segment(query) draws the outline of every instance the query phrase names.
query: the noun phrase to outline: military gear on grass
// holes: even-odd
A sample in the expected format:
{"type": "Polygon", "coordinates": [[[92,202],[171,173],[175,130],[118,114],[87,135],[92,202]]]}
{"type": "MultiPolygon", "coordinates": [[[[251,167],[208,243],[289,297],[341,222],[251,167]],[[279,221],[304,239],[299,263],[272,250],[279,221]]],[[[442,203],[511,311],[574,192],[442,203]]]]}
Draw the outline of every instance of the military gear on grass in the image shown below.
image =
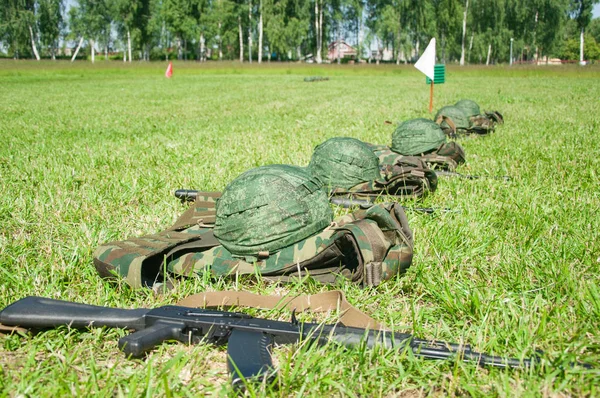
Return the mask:
{"type": "Polygon", "coordinates": [[[393,167],[398,164],[402,165],[407,162],[413,162],[412,158],[416,157],[425,163],[427,168],[452,171],[456,169],[457,165],[464,163],[466,159],[464,148],[455,142],[446,142],[446,137],[439,126],[430,120],[424,119],[415,119],[402,123],[396,130],[392,139],[396,138],[396,146],[391,148],[384,145],[375,145],[369,144],[372,150],[379,159],[380,167],[385,168],[393,167]],[[422,136],[432,135],[435,137],[441,137],[435,141],[442,143],[436,146],[430,145],[423,145],[418,149],[426,149],[425,152],[418,153],[406,148],[410,148],[409,133],[413,128],[416,133],[414,137],[418,144],[421,145],[423,141],[422,136]],[[406,156],[394,149],[402,149],[406,153],[413,153],[414,156],[406,156]]]}
{"type": "Polygon", "coordinates": [[[435,169],[450,170],[455,168],[455,166],[465,163],[466,157],[463,147],[459,144],[455,142],[448,142],[441,145],[433,151],[427,154],[422,155],[421,157],[430,167],[435,169]],[[456,165],[452,166],[450,161],[453,161],[456,165]]]}
{"type": "Polygon", "coordinates": [[[329,77],[316,76],[312,76],[310,77],[306,77],[304,78],[304,82],[311,82],[328,81],[329,79],[329,77]]]}
{"type": "Polygon", "coordinates": [[[466,134],[469,132],[470,124],[468,117],[461,108],[454,106],[443,106],[437,113],[434,119],[437,124],[439,124],[445,134],[451,137],[455,137],[459,134],[466,134]]]}
{"type": "Polygon", "coordinates": [[[444,133],[436,123],[427,119],[421,118],[406,121],[402,123],[397,127],[392,136],[392,145],[391,149],[395,152],[407,156],[413,156],[431,152],[447,141],[446,137],[444,133]]]}
{"type": "Polygon", "coordinates": [[[437,186],[437,178],[435,174],[421,158],[412,156],[403,156],[391,151],[389,147],[382,145],[376,145],[365,143],[373,154],[377,157],[379,164],[379,170],[380,178],[357,185],[347,190],[339,189],[332,190],[332,195],[371,198],[371,199],[387,195],[394,196],[402,196],[421,197],[436,190],[437,186]]]}
{"type": "Polygon", "coordinates": [[[342,278],[367,285],[376,285],[380,282],[406,270],[411,265],[413,249],[413,237],[404,212],[398,204],[379,205],[340,217],[334,223],[303,240],[290,245],[276,252],[260,252],[250,256],[238,256],[229,251],[214,238],[211,222],[215,220],[215,201],[219,194],[198,192],[196,201],[177,221],[173,227],[159,233],[101,245],[94,253],[94,264],[102,277],[120,276],[133,287],[151,286],[164,282],[169,275],[184,276],[209,273],[214,277],[241,274],[260,275],[267,279],[286,281],[292,278],[302,278],[308,275],[323,283],[334,283],[342,278]]]}
{"type": "Polygon", "coordinates": [[[379,160],[368,144],[353,138],[339,137],[330,139],[316,147],[308,168],[315,177],[324,182],[324,186],[331,196],[374,198],[385,196],[401,196],[420,197],[435,189],[437,185],[436,181],[432,181],[426,171],[427,167],[422,163],[405,163],[394,169],[381,174],[379,160]]]}
{"type": "Polygon", "coordinates": [[[324,186],[330,190],[337,188],[348,189],[358,184],[378,179],[379,177],[379,162],[367,145],[358,139],[346,137],[335,137],[327,140],[315,148],[310,162],[308,168],[312,175],[322,181],[324,186]]]}
{"type": "Polygon", "coordinates": [[[260,252],[275,252],[301,240],[321,230],[331,223],[333,215],[326,194],[322,189],[322,184],[302,168],[288,165],[270,165],[252,169],[242,174],[228,184],[217,204],[216,218],[214,235],[225,248],[237,256],[256,255],[260,252]]]}
{"type": "Polygon", "coordinates": [[[475,101],[464,99],[457,102],[455,106],[463,110],[469,119],[470,127],[479,131],[473,131],[477,133],[485,133],[493,130],[496,124],[503,124],[503,116],[498,112],[494,111],[482,113],[479,105],[475,101]]]}

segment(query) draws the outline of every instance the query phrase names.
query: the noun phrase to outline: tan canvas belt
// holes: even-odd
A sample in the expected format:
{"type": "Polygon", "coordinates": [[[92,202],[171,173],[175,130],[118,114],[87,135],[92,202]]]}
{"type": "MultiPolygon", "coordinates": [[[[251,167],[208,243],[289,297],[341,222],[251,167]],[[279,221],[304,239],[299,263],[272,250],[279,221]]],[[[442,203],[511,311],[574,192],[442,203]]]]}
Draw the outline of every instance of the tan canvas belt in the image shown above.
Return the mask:
{"type": "Polygon", "coordinates": [[[206,292],[193,295],[182,300],[176,305],[191,307],[213,308],[238,306],[262,309],[281,309],[285,308],[291,311],[301,312],[308,310],[315,312],[340,311],[339,321],[346,326],[352,327],[374,329],[383,329],[383,326],[373,319],[353,306],[347,301],[344,292],[337,290],[312,295],[288,296],[271,295],[273,296],[259,295],[242,291],[226,291],[206,292]]]}
{"type": "Polygon", "coordinates": [[[25,333],[28,330],[20,327],[12,326],[8,326],[0,324],[0,334],[25,333]]]}

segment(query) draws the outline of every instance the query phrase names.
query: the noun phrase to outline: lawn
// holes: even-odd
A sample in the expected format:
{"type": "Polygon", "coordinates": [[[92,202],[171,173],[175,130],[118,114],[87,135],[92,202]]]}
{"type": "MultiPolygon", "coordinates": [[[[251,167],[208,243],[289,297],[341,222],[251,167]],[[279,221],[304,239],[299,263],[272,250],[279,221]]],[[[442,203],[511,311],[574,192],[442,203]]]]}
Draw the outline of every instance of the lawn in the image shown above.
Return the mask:
{"type": "MultiPolygon", "coordinates": [[[[388,350],[345,350],[338,347],[279,346],[274,353],[280,376],[274,384],[251,385],[250,395],[289,396],[413,396],[430,395],[519,396],[592,396],[600,394],[600,144],[600,67],[449,67],[445,85],[436,86],[435,108],[467,97],[504,114],[507,123],[490,136],[461,139],[468,162],[457,171],[468,174],[512,176],[512,181],[443,178],[436,193],[417,205],[452,208],[457,211],[430,215],[407,213],[415,236],[415,258],[407,274],[366,290],[352,285],[325,286],[314,283],[284,285],[250,278],[212,280],[206,274],[180,281],[172,291],[160,294],[99,279],[92,262],[92,252],[104,242],[156,232],[168,227],[187,208],[172,196],[176,188],[222,190],[228,182],[247,169],[273,163],[308,165],[314,146],[331,137],[346,136],[388,145],[396,122],[430,115],[427,110],[429,91],[422,76],[410,66],[320,66],[175,63],[173,79],[164,78],[165,64],[77,63],[44,63],[1,61],[0,74],[0,308],[29,294],[93,304],[130,308],[171,304],[195,292],[232,289],[263,293],[315,293],[337,288],[344,290],[350,302],[383,323],[419,337],[467,343],[480,351],[523,358],[543,350],[544,365],[526,370],[488,369],[453,361],[426,361],[388,350]],[[305,83],[304,76],[329,76],[329,81],[305,83]],[[594,370],[568,364],[577,359],[596,366],[594,370]]],[[[73,330],[65,327],[28,336],[0,336],[0,396],[54,396],[99,394],[103,396],[196,396],[202,394],[235,395],[228,381],[225,348],[206,345],[161,344],[144,359],[126,359],[117,347],[117,340],[128,332],[114,329],[73,330]]],[[[250,312],[259,316],[288,320],[289,313],[250,312]]]]}

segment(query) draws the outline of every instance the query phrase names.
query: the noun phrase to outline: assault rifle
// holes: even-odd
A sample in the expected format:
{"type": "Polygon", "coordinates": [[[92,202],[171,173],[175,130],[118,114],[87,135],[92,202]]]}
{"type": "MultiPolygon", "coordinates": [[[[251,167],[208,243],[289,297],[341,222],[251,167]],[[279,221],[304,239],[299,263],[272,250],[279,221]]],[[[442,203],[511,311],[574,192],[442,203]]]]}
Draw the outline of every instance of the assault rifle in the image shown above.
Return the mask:
{"type": "Polygon", "coordinates": [[[507,182],[511,181],[513,179],[509,176],[499,176],[481,175],[483,176],[475,175],[468,175],[455,172],[440,170],[434,170],[437,176],[457,177],[466,179],[473,180],[484,178],[490,178],[507,182]]]}
{"type": "MultiPolygon", "coordinates": [[[[349,198],[331,196],[330,198],[330,202],[337,205],[345,208],[349,208],[355,206],[366,209],[374,205],[374,203],[368,200],[349,198]]],[[[196,200],[199,190],[179,189],[174,192],[175,197],[179,199],[183,202],[187,201],[191,202],[196,200]]],[[[447,212],[451,212],[452,210],[447,208],[439,209],[428,207],[430,208],[414,207],[403,207],[404,209],[427,214],[433,214],[438,211],[447,212]]]]}
{"type": "MultiPolygon", "coordinates": [[[[332,196],[329,200],[333,204],[340,206],[344,208],[349,208],[354,206],[359,207],[362,209],[367,209],[373,206],[375,203],[368,200],[362,199],[339,197],[332,196]]],[[[457,211],[447,208],[418,207],[411,207],[401,206],[405,210],[412,211],[420,213],[429,214],[433,214],[437,212],[453,212],[457,211]]]]}
{"type": "Polygon", "coordinates": [[[228,367],[232,375],[232,384],[243,387],[244,380],[255,378],[274,378],[275,374],[270,353],[273,344],[291,344],[306,340],[320,345],[333,342],[350,347],[364,345],[369,348],[381,346],[402,350],[410,350],[417,357],[440,360],[457,358],[483,366],[506,368],[528,367],[535,363],[533,359],[506,358],[475,352],[467,345],[417,339],[410,334],[348,327],[338,324],[301,323],[296,319],[294,310],[290,322],[278,321],[256,318],[243,313],[200,309],[178,306],[165,306],[154,309],[121,309],[97,306],[31,296],[15,302],[0,312],[0,324],[40,329],[64,325],[76,328],[103,327],[132,329],[136,331],[118,340],[118,346],[127,356],[138,357],[165,341],[174,340],[190,344],[205,342],[216,344],[228,344],[228,367]]]}

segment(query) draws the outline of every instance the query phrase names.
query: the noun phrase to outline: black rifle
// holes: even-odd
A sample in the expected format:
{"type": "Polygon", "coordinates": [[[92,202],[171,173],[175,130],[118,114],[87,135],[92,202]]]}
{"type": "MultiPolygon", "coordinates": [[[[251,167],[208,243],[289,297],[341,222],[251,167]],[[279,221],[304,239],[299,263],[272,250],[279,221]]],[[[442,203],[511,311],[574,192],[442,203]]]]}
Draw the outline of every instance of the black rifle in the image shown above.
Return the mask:
{"type": "MultiPolygon", "coordinates": [[[[349,208],[355,206],[359,207],[362,209],[367,209],[373,206],[375,204],[368,200],[333,196],[329,199],[331,203],[340,206],[344,208],[349,208]]],[[[410,207],[402,206],[404,210],[413,211],[426,214],[433,214],[437,212],[453,212],[456,211],[448,208],[416,207],[410,207]]]]}
{"type": "MultiPolygon", "coordinates": [[[[330,197],[330,202],[339,206],[346,208],[357,206],[366,209],[374,205],[374,203],[367,200],[338,197],[330,197]]],[[[187,189],[179,189],[174,192],[175,197],[179,199],[183,202],[189,201],[192,202],[196,200],[199,191],[187,189]]],[[[402,207],[406,210],[409,210],[427,214],[432,214],[437,211],[450,212],[453,210],[447,208],[441,209],[414,207],[402,207]]]]}
{"type": "Polygon", "coordinates": [[[351,347],[365,345],[369,348],[381,346],[402,350],[409,349],[418,357],[441,360],[455,358],[482,365],[506,368],[529,367],[535,362],[531,359],[506,358],[475,352],[467,345],[417,339],[409,334],[349,327],[338,324],[332,325],[298,322],[293,312],[291,322],[275,321],[257,318],[242,313],[200,309],[177,306],[165,306],[154,309],[121,309],[89,305],[31,296],[13,303],[0,312],[0,324],[38,329],[66,325],[76,328],[103,327],[132,329],[136,331],[120,339],[117,346],[127,355],[138,357],[164,341],[171,340],[195,344],[204,341],[216,344],[228,344],[228,367],[232,375],[232,384],[243,387],[243,381],[252,378],[271,378],[275,376],[270,353],[273,344],[288,344],[306,340],[319,344],[334,342],[351,347]]]}
{"type": "Polygon", "coordinates": [[[513,179],[509,176],[499,176],[481,175],[483,176],[475,175],[468,175],[455,172],[439,170],[434,170],[437,176],[441,176],[456,177],[472,180],[483,178],[490,178],[507,182],[511,181],[513,179]]]}

